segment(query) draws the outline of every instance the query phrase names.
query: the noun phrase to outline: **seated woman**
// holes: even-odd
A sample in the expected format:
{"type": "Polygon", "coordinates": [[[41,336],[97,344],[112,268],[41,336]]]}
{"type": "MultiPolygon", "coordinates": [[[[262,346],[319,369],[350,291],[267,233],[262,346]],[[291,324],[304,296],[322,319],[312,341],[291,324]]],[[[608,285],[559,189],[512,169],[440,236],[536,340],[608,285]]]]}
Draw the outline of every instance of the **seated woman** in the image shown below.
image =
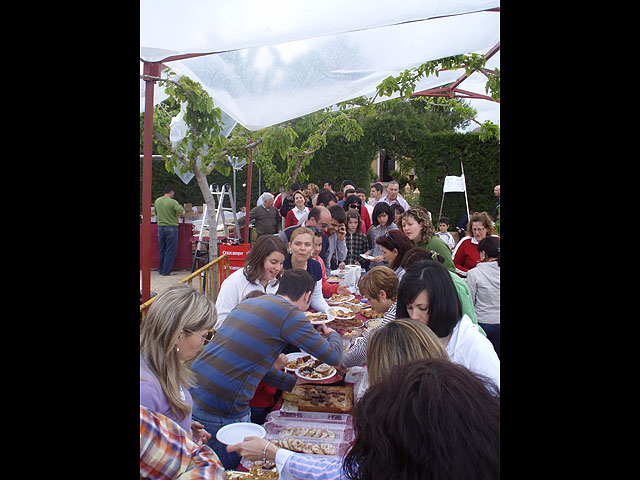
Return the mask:
{"type": "Polygon", "coordinates": [[[383,258],[389,263],[390,268],[394,270],[400,280],[405,271],[401,265],[403,258],[408,250],[413,248],[409,239],[401,230],[392,230],[394,231],[389,231],[383,236],[379,236],[376,241],[377,244],[381,246],[383,258]]]}
{"type": "Polygon", "coordinates": [[[243,268],[235,271],[222,282],[216,302],[216,307],[218,319],[214,328],[218,330],[224,321],[228,313],[236,307],[248,293],[254,290],[258,290],[266,293],[275,294],[278,289],[279,280],[285,258],[287,254],[286,245],[275,235],[262,235],[257,238],[246,257],[243,268]]]}
{"type": "MultiPolygon", "coordinates": [[[[359,288],[362,295],[366,297],[373,310],[384,315],[378,328],[396,319],[396,302],[398,294],[398,289],[399,279],[395,273],[391,268],[383,266],[373,267],[360,281],[359,288]]],[[[347,351],[342,354],[341,366],[347,368],[361,365],[366,362],[366,358],[367,341],[371,331],[367,331],[362,339],[361,339],[347,351]]]]}
{"type": "Polygon", "coordinates": [[[399,286],[396,314],[397,318],[410,318],[420,321],[431,328],[445,347],[452,362],[460,364],[481,375],[487,376],[500,388],[500,362],[490,341],[479,331],[478,327],[463,313],[460,301],[450,273],[443,265],[435,261],[428,260],[412,264],[406,271],[399,286]]]}
{"type": "Polygon", "coordinates": [[[204,445],[211,436],[200,423],[192,420],[192,398],[188,390],[193,384],[193,375],[184,362],[193,359],[212,337],[211,331],[216,321],[216,311],[212,301],[204,294],[185,284],[177,284],[160,293],[152,304],[140,327],[140,405],[166,416],[180,425],[190,436],[193,441],[200,445],[204,445]]]}
{"type": "Polygon", "coordinates": [[[308,271],[316,280],[316,284],[311,299],[311,306],[318,312],[328,313],[329,306],[323,296],[322,289],[322,268],[318,262],[310,257],[314,247],[314,242],[315,232],[309,228],[305,227],[300,227],[292,232],[289,243],[289,253],[284,260],[283,267],[285,270],[294,269],[300,269],[308,271]]]}
{"type": "Polygon", "coordinates": [[[464,367],[440,358],[426,358],[395,366],[378,383],[374,382],[354,408],[353,419],[356,436],[353,446],[344,458],[319,458],[315,455],[298,454],[276,446],[263,438],[247,437],[243,442],[226,447],[230,451],[235,451],[251,460],[266,460],[275,461],[281,479],[319,480],[324,479],[376,479],[439,480],[500,478],[500,405],[499,390],[487,379],[473,373],[464,367]]]}

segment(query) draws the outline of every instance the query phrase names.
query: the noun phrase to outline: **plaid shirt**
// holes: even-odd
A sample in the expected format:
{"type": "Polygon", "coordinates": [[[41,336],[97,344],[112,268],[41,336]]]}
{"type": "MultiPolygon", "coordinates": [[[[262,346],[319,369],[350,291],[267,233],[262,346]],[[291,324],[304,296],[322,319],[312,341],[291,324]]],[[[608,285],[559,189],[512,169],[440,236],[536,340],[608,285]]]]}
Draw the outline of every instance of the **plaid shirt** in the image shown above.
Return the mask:
{"type": "Polygon", "coordinates": [[[358,231],[353,234],[346,232],[345,241],[347,249],[347,255],[345,259],[345,264],[353,264],[354,260],[362,264],[364,260],[360,255],[361,253],[365,253],[371,248],[368,237],[360,231],[358,231]]]}
{"type": "Polygon", "coordinates": [[[140,405],[140,478],[148,479],[215,480],[221,480],[226,478],[222,464],[211,448],[207,445],[199,446],[190,439],[186,431],[173,421],[165,416],[154,412],[140,405]]]}

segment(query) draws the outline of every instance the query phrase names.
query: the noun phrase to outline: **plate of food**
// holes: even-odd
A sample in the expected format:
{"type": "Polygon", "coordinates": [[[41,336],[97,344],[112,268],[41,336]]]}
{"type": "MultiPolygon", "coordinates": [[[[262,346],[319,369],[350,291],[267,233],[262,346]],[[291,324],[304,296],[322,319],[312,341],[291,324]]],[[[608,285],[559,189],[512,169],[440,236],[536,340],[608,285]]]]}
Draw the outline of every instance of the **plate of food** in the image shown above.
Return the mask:
{"type": "Polygon", "coordinates": [[[366,327],[370,330],[377,328],[381,325],[383,319],[379,318],[373,318],[375,319],[370,319],[365,322],[366,327]]]}
{"type": "Polygon", "coordinates": [[[316,359],[312,356],[305,352],[293,352],[286,355],[288,359],[288,362],[285,366],[285,370],[293,373],[299,368],[303,366],[314,362],[316,359]]]}
{"type": "Polygon", "coordinates": [[[346,320],[355,318],[356,313],[349,308],[345,307],[334,306],[329,308],[327,316],[332,320],[339,319],[346,320]]]}
{"type": "Polygon", "coordinates": [[[368,255],[364,254],[360,254],[361,257],[367,260],[372,260],[376,257],[368,255]]]}
{"type": "Polygon", "coordinates": [[[243,441],[246,436],[254,436],[262,438],[266,435],[265,429],[260,425],[248,422],[240,422],[226,425],[219,429],[216,435],[216,439],[222,443],[228,445],[232,445],[243,441]]]}
{"type": "Polygon", "coordinates": [[[356,296],[349,294],[339,294],[336,293],[326,300],[329,305],[336,305],[343,302],[348,302],[356,298],[354,297],[356,296]]]}
{"type": "Polygon", "coordinates": [[[303,366],[297,369],[295,373],[298,377],[309,380],[324,380],[332,377],[336,373],[336,369],[332,366],[322,362],[316,359],[315,361],[309,364],[303,366]]]}
{"type": "Polygon", "coordinates": [[[341,278],[337,276],[332,276],[328,278],[325,280],[329,283],[339,283],[341,280],[341,278]]]}
{"type": "Polygon", "coordinates": [[[331,320],[328,315],[322,312],[304,312],[308,319],[312,325],[318,325],[330,322],[331,320]]]}

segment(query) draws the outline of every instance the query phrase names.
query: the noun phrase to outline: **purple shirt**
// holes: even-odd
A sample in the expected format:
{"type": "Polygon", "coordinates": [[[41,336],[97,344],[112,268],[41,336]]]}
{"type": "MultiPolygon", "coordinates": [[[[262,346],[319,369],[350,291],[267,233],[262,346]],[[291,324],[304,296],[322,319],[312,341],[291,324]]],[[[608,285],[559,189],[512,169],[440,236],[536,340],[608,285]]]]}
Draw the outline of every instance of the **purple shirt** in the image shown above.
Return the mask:
{"type": "MultiPolygon", "coordinates": [[[[168,400],[159,381],[148,367],[145,361],[141,354],[140,359],[140,405],[163,415],[171,419],[177,423],[191,435],[191,413],[187,414],[185,418],[181,420],[175,417],[172,411],[168,400]]],[[[187,388],[183,388],[186,403],[192,407],[192,398],[187,388]]]]}

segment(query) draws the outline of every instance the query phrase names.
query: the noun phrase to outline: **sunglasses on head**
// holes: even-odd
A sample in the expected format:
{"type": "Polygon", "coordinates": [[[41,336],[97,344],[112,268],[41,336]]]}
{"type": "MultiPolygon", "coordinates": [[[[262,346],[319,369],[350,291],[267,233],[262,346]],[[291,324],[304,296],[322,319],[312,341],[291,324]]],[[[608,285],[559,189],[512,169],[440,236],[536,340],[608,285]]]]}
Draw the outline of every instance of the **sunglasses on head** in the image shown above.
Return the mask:
{"type": "Polygon", "coordinates": [[[385,234],[385,238],[389,238],[392,242],[395,248],[398,249],[398,246],[396,240],[390,234],[390,232],[386,232],[385,234]]]}

